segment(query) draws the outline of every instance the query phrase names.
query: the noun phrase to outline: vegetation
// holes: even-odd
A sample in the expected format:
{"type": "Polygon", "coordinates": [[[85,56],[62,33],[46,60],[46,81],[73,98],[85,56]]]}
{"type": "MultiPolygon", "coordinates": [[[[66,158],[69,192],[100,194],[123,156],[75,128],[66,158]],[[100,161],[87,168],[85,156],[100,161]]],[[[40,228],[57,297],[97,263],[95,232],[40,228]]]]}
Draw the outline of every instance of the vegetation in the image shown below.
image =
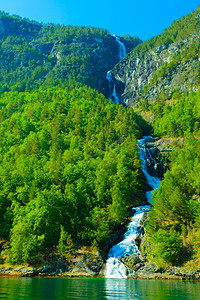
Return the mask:
{"type": "Polygon", "coordinates": [[[140,111],[144,112],[151,112],[152,116],[152,124],[154,128],[154,133],[159,136],[169,136],[174,138],[183,137],[188,135],[188,133],[192,133],[195,136],[199,136],[200,124],[200,89],[196,92],[191,92],[188,96],[188,92],[181,93],[177,90],[170,96],[163,93],[157,99],[154,103],[149,103],[146,101],[141,100],[139,106],[140,111]]]}
{"type": "Polygon", "coordinates": [[[200,143],[199,139],[195,139],[192,135],[189,135],[186,140],[183,148],[172,155],[171,170],[166,172],[164,179],[161,183],[160,187],[154,195],[154,205],[152,210],[149,215],[149,219],[147,229],[148,238],[151,243],[153,250],[149,256],[154,259],[159,260],[161,258],[165,261],[174,264],[180,263],[187,260],[188,256],[192,254],[198,265],[200,261],[199,243],[200,229],[200,207],[199,203],[200,199],[200,143]]]}
{"type": "Polygon", "coordinates": [[[192,256],[198,266],[200,263],[200,248],[199,239],[200,221],[199,217],[200,213],[200,207],[199,203],[200,199],[200,137],[200,91],[188,93],[181,93],[177,90],[171,96],[167,95],[162,91],[160,97],[158,97],[155,103],[141,102],[140,109],[144,112],[151,112],[153,116],[152,123],[154,129],[154,133],[159,136],[177,138],[181,138],[185,140],[184,144],[178,147],[170,156],[170,169],[166,173],[159,189],[154,193],[154,206],[149,215],[149,220],[147,226],[147,235],[153,250],[148,253],[148,257],[153,260],[175,264],[186,262],[188,258],[192,256]]]}
{"type": "Polygon", "coordinates": [[[137,106],[137,110],[151,122],[155,135],[167,138],[172,138],[174,141],[182,139],[183,143],[177,143],[176,150],[166,157],[170,160],[170,168],[166,173],[162,181],[158,190],[153,195],[153,200],[154,204],[149,216],[146,228],[147,239],[150,243],[151,249],[145,249],[148,259],[163,263],[174,265],[186,264],[188,260],[193,259],[195,266],[200,267],[200,244],[199,240],[200,234],[200,125],[200,99],[199,80],[200,76],[199,61],[199,38],[200,20],[199,16],[200,8],[199,6],[196,11],[187,16],[182,18],[175,22],[160,35],[138,46],[131,52],[131,56],[143,56],[150,50],[158,51],[159,56],[159,45],[170,51],[169,45],[173,43],[177,42],[172,48],[174,52],[170,58],[170,62],[165,63],[155,71],[154,75],[149,84],[144,87],[143,95],[146,99],[141,98],[137,106]],[[188,90],[183,92],[178,85],[174,90],[170,91],[164,88],[164,83],[169,84],[177,70],[181,71],[182,78],[180,80],[182,86],[187,83],[188,90]],[[154,101],[148,102],[148,92],[153,87],[159,86],[163,87],[157,93],[154,101]],[[184,44],[181,40],[185,39],[190,40],[190,36],[192,42],[184,44]]]}
{"type": "Polygon", "coordinates": [[[84,245],[96,242],[100,249],[105,248],[108,235],[115,225],[120,223],[127,214],[126,210],[129,206],[136,205],[141,197],[141,190],[142,178],[137,150],[137,139],[143,132],[147,130],[145,122],[131,110],[126,109],[119,105],[114,105],[95,91],[85,86],[67,82],[65,89],[58,86],[46,89],[42,88],[31,93],[5,92],[0,99],[1,108],[0,113],[1,126],[0,131],[0,183],[1,187],[0,194],[1,201],[0,210],[1,215],[0,228],[0,239],[10,239],[10,245],[3,255],[8,255],[10,262],[14,263],[29,262],[37,259],[38,255],[55,246],[60,254],[74,243],[84,245]]]}

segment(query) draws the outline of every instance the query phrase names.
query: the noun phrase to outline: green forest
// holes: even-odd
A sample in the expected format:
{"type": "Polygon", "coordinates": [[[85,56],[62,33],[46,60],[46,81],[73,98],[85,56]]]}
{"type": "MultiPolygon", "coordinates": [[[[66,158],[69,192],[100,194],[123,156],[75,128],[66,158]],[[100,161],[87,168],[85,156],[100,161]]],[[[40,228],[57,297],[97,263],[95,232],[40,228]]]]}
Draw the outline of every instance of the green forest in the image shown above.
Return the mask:
{"type": "Polygon", "coordinates": [[[171,154],[170,161],[170,170],[166,172],[164,178],[161,182],[159,189],[154,193],[153,198],[154,205],[149,215],[149,218],[146,229],[147,233],[147,237],[151,244],[152,250],[148,253],[149,259],[161,263],[166,262],[172,264],[178,265],[193,259],[193,260],[189,267],[198,267],[200,259],[200,207],[199,203],[200,187],[200,144],[199,135],[195,137],[191,134],[188,133],[185,139],[184,146],[171,154]]]}
{"type": "MultiPolygon", "coordinates": [[[[167,138],[173,142],[173,151],[162,158],[169,165],[158,190],[152,196],[153,206],[145,226],[145,234],[147,241],[142,250],[148,260],[156,262],[161,265],[180,265],[185,263],[192,268],[200,265],[200,89],[200,67],[199,62],[192,72],[194,80],[188,91],[181,91],[178,86],[170,93],[163,88],[155,97],[154,101],[142,98],[134,108],[112,103],[100,92],[105,90],[105,86],[100,86],[106,70],[101,61],[108,58],[108,64],[114,67],[114,61],[110,60],[106,52],[100,56],[99,43],[105,46],[109,42],[110,36],[107,30],[90,27],[63,26],[52,24],[46,25],[1,12],[0,17],[4,31],[0,32],[0,252],[0,263],[33,265],[43,260],[46,253],[52,252],[66,256],[70,249],[85,246],[96,248],[106,257],[109,237],[124,221],[131,207],[146,204],[145,193],[147,186],[141,169],[137,140],[143,136],[152,134],[156,137],[167,138]]],[[[142,43],[138,38],[124,37],[128,42],[133,42],[135,47],[127,57],[144,57],[146,53],[164,44],[166,48],[173,43],[187,38],[200,29],[199,6],[196,11],[176,21],[160,35],[142,43]]],[[[154,75],[144,88],[144,92],[161,83],[165,77],[170,78],[180,64],[186,64],[193,59],[199,60],[200,53],[198,36],[193,44],[186,48],[175,54],[169,63],[167,62],[155,71],[154,75]]],[[[183,84],[191,77],[186,67],[182,77],[183,84]]]]}
{"type": "MultiPolygon", "coordinates": [[[[200,207],[199,203],[200,199],[200,90],[195,87],[196,91],[181,92],[177,88],[174,92],[170,94],[162,89],[154,102],[149,102],[143,99],[137,104],[139,111],[144,115],[151,115],[151,122],[155,136],[171,139],[174,151],[170,154],[165,155],[168,162],[170,162],[170,166],[163,179],[158,190],[153,195],[153,207],[149,215],[149,219],[146,225],[146,235],[148,240],[151,245],[151,250],[148,246],[142,250],[147,254],[148,259],[158,262],[162,265],[166,263],[174,265],[181,265],[184,263],[191,269],[199,266],[200,262],[200,207]]],[[[154,84],[162,80],[163,76],[170,76],[170,72],[173,72],[173,64],[177,64],[181,61],[193,58],[199,53],[198,47],[190,47],[188,50],[176,56],[172,62],[163,66],[155,75],[154,79],[154,84]]],[[[200,74],[199,67],[194,70],[196,77],[195,86],[199,86],[199,78],[200,74]]]]}
{"type": "MultiPolygon", "coordinates": [[[[1,12],[0,57],[0,212],[0,262],[15,264],[26,263],[33,264],[42,261],[45,254],[52,251],[65,256],[71,247],[94,246],[105,255],[108,250],[108,237],[127,216],[127,210],[131,207],[145,201],[143,189],[144,182],[137,150],[137,139],[150,130],[150,126],[137,114],[120,105],[114,105],[95,89],[90,86],[98,88],[100,77],[105,78],[106,72],[102,66],[101,55],[105,55],[100,45],[108,44],[114,40],[106,30],[91,27],[77,26],[63,26],[52,24],[46,25],[1,12]]],[[[134,45],[141,41],[137,38],[126,37],[128,41],[133,41],[134,45]]],[[[114,66],[114,62],[108,56],[107,61],[108,66],[114,66]]]]}
{"type": "Polygon", "coordinates": [[[143,178],[137,151],[137,139],[142,136],[149,126],[132,110],[128,110],[120,105],[114,105],[102,95],[88,87],[73,83],[67,83],[64,89],[58,86],[50,88],[37,90],[30,93],[7,92],[2,95],[0,99],[1,110],[0,117],[1,126],[0,131],[1,140],[0,145],[0,195],[1,199],[0,212],[1,216],[0,231],[1,239],[10,240],[7,249],[3,251],[2,257],[8,257],[7,260],[12,263],[33,262],[43,253],[51,248],[62,247],[63,236],[72,243],[83,245],[97,244],[100,250],[104,250],[108,236],[115,226],[121,222],[127,214],[127,208],[141,203],[143,178]]]}
{"type": "MultiPolygon", "coordinates": [[[[153,199],[154,204],[149,216],[146,229],[148,239],[152,247],[152,251],[148,252],[149,259],[154,260],[161,263],[166,262],[172,264],[181,264],[193,258],[193,267],[195,267],[194,260],[198,265],[200,261],[200,207],[199,203],[200,199],[200,104],[200,91],[187,93],[181,93],[177,90],[170,96],[165,96],[162,90],[160,97],[153,103],[142,102],[140,107],[141,111],[151,113],[152,115],[152,124],[155,136],[172,138],[174,151],[166,157],[170,164],[170,168],[166,173],[160,185],[158,191],[154,192],[153,199]]],[[[148,251],[148,248],[143,251],[148,251]]]]}

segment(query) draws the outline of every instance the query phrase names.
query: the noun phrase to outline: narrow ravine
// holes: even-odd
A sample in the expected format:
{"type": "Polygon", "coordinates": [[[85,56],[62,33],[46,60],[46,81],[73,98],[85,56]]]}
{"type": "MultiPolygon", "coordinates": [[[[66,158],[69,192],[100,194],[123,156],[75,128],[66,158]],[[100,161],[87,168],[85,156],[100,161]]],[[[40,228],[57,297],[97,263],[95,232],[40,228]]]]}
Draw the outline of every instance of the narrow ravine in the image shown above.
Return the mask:
{"type": "MultiPolygon", "coordinates": [[[[135,254],[140,255],[140,251],[135,242],[137,237],[140,226],[141,221],[145,212],[149,211],[151,209],[151,205],[147,205],[145,206],[134,207],[135,213],[131,221],[128,226],[128,228],[121,242],[111,248],[109,252],[108,257],[106,264],[104,275],[107,278],[126,278],[134,274],[134,271],[132,271],[125,265],[119,259],[127,255],[135,254]]],[[[156,177],[152,176],[148,173],[148,161],[151,159],[150,154],[151,155],[148,149],[146,149],[146,141],[153,139],[150,137],[145,137],[138,141],[139,155],[140,157],[142,170],[147,180],[147,182],[152,188],[152,190],[158,189],[160,181],[160,179],[156,177]]],[[[150,203],[152,191],[146,192],[147,201],[150,203]]],[[[156,169],[156,161],[152,160],[154,161],[154,166],[156,169]]]]}

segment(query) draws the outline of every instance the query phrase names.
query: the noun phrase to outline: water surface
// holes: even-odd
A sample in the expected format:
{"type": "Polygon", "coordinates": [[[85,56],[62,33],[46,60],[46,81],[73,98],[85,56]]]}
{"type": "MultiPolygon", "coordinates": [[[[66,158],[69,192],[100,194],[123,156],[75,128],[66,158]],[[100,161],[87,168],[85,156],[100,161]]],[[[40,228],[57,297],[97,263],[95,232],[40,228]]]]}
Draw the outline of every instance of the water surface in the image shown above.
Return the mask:
{"type": "Polygon", "coordinates": [[[41,300],[45,299],[47,300],[82,299],[87,300],[94,299],[105,300],[103,299],[144,300],[177,300],[200,300],[200,282],[191,281],[191,282],[178,281],[144,280],[109,279],[77,279],[55,278],[0,278],[0,299],[7,300],[41,300]]]}

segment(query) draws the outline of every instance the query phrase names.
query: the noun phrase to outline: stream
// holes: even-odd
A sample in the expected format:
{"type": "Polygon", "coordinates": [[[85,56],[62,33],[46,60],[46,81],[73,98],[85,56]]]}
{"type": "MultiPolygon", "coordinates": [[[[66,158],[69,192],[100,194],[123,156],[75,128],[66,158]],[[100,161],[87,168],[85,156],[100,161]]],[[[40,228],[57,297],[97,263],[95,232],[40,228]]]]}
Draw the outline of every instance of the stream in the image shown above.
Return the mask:
{"type": "MultiPolygon", "coordinates": [[[[106,268],[105,266],[104,276],[107,278],[127,278],[133,274],[134,274],[134,271],[130,270],[129,267],[124,264],[119,259],[128,255],[135,254],[140,255],[140,251],[135,242],[138,235],[139,230],[142,218],[145,212],[150,211],[152,205],[147,205],[145,206],[140,206],[132,208],[135,212],[130,223],[129,224],[126,232],[123,237],[123,240],[111,248],[108,254],[108,258],[106,262],[106,268]]],[[[151,156],[150,150],[146,148],[146,142],[152,140],[152,137],[145,137],[138,141],[139,156],[140,158],[142,170],[146,178],[148,184],[152,187],[151,191],[146,192],[147,201],[150,203],[151,201],[151,195],[153,190],[158,189],[160,181],[158,177],[151,176],[148,172],[148,163],[153,161],[155,170],[156,168],[156,162],[151,156]]]]}

